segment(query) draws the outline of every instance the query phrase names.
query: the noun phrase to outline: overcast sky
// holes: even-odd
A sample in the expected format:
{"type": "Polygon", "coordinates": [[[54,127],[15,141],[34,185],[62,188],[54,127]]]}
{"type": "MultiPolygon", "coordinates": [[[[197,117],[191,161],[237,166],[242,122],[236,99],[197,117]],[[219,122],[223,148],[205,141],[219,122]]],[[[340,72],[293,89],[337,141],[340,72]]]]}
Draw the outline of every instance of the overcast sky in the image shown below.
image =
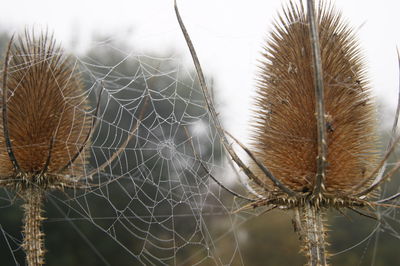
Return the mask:
{"type": "MultiPolygon", "coordinates": [[[[225,109],[224,116],[230,120],[235,120],[235,125],[229,124],[230,130],[239,131],[240,136],[248,127],[248,116],[247,107],[251,102],[251,97],[254,92],[254,75],[257,57],[272,21],[283,3],[287,3],[287,0],[178,0],[182,16],[191,35],[206,73],[213,75],[218,89],[217,94],[225,109]]],[[[75,48],[79,50],[87,45],[92,32],[108,34],[117,39],[132,41],[144,50],[165,49],[181,50],[188,57],[188,52],[178,27],[173,9],[173,0],[115,0],[111,1],[77,0],[60,1],[42,0],[16,0],[12,1],[2,1],[0,21],[0,27],[19,32],[27,25],[47,26],[65,46],[71,47],[71,36],[78,36],[82,46],[75,48]]],[[[360,41],[365,52],[373,87],[377,95],[386,99],[389,105],[396,101],[396,92],[398,85],[398,74],[396,52],[396,45],[400,47],[400,0],[377,1],[367,0],[332,0],[354,27],[359,29],[360,41]]]]}

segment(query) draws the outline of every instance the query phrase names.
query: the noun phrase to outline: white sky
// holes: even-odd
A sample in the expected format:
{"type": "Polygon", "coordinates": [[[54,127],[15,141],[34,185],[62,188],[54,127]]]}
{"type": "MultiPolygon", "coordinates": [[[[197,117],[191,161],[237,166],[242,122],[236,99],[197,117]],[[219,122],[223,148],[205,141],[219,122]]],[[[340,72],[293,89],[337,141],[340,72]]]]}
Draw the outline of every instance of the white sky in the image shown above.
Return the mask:
{"type": "MultiPolygon", "coordinates": [[[[249,106],[254,89],[254,75],[257,57],[272,21],[283,2],[287,4],[288,0],[197,0],[178,0],[181,13],[193,40],[205,72],[214,76],[217,88],[217,96],[223,109],[223,114],[226,119],[235,122],[227,125],[236,135],[243,135],[248,129],[249,106]]],[[[12,1],[2,1],[1,7],[0,26],[18,32],[27,25],[47,26],[67,46],[71,45],[72,36],[78,36],[80,41],[87,44],[92,32],[109,34],[118,39],[132,41],[143,50],[166,49],[182,50],[189,59],[187,49],[176,21],[173,6],[173,0],[115,0],[111,1],[77,0],[58,1],[44,0],[16,0],[12,1]]],[[[362,26],[359,31],[360,41],[365,52],[373,87],[376,89],[376,95],[385,97],[388,105],[393,105],[397,98],[398,77],[396,45],[400,47],[400,0],[332,0],[354,27],[362,26]]]]}

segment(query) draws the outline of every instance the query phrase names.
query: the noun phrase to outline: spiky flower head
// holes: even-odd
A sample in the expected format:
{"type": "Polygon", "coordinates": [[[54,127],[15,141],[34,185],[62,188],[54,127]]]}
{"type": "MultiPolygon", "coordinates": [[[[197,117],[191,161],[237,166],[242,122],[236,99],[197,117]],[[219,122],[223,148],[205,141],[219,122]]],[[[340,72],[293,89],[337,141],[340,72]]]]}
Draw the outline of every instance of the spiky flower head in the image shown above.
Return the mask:
{"type": "MultiPolygon", "coordinates": [[[[310,29],[304,7],[291,2],[277,21],[264,49],[258,82],[253,137],[257,155],[276,177],[293,191],[306,192],[312,191],[315,182],[317,149],[317,128],[312,53],[310,41],[310,29]]],[[[370,177],[372,171],[377,167],[379,144],[377,136],[376,113],[366,75],[362,57],[353,31],[343,20],[341,14],[330,5],[320,4],[317,14],[323,74],[327,147],[328,153],[324,185],[327,193],[336,194],[348,194],[359,183],[370,177]]],[[[268,179],[264,178],[265,183],[271,183],[268,179]]],[[[368,180],[365,185],[369,184],[374,180],[368,180]]]]}
{"type": "MultiPolygon", "coordinates": [[[[46,174],[64,174],[68,173],[76,175],[82,173],[87,157],[87,152],[79,152],[90,129],[91,117],[87,116],[88,102],[76,64],[56,43],[54,39],[46,33],[36,37],[34,32],[25,31],[25,35],[14,41],[9,50],[8,68],[5,74],[6,82],[5,95],[7,112],[6,117],[10,140],[15,158],[19,167],[18,174],[7,152],[4,134],[0,134],[0,177],[12,177],[19,174],[27,178],[33,177],[42,172],[48,162],[46,174]],[[75,154],[79,154],[72,164],[71,161],[75,154]]],[[[4,126],[2,121],[0,128],[3,133],[4,126]]]]}

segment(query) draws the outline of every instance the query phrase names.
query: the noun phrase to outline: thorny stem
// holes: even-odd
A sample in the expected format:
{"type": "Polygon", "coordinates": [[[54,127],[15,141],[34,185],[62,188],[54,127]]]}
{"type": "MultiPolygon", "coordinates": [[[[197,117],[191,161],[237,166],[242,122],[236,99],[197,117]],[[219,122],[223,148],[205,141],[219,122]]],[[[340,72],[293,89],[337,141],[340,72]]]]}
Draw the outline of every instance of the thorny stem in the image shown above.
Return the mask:
{"type": "Polygon", "coordinates": [[[27,265],[32,266],[38,266],[44,264],[44,256],[45,252],[44,247],[44,234],[41,229],[42,222],[44,219],[42,216],[42,203],[43,195],[40,188],[32,187],[24,191],[22,197],[26,201],[23,205],[24,213],[24,229],[23,227],[24,237],[22,246],[25,252],[26,256],[27,265]]]}
{"type": "Polygon", "coordinates": [[[323,219],[324,213],[317,207],[310,202],[306,200],[305,204],[295,209],[295,220],[294,218],[295,231],[297,231],[299,238],[302,243],[302,252],[306,257],[308,259],[308,263],[305,265],[316,266],[327,266],[327,255],[325,246],[326,244],[326,235],[324,227],[324,223],[323,219]]]}

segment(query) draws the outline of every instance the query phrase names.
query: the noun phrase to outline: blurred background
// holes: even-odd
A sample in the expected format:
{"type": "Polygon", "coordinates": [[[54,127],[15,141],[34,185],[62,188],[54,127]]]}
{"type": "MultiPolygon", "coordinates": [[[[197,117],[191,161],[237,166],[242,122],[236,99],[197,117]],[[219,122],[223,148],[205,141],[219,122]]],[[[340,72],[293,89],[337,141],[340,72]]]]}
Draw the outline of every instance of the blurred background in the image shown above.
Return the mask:
{"type": "MultiPolygon", "coordinates": [[[[208,0],[200,1],[180,0],[179,2],[181,12],[196,47],[205,72],[215,81],[217,98],[223,106],[223,113],[228,129],[245,136],[248,130],[249,108],[254,90],[254,81],[258,57],[276,14],[287,1],[277,0],[254,0],[249,3],[241,0],[208,0]],[[228,123],[234,119],[235,123],[228,123]]],[[[6,1],[2,6],[3,14],[0,19],[1,27],[10,32],[19,32],[26,27],[35,25],[49,29],[63,45],[75,54],[84,53],[93,46],[93,36],[98,35],[106,36],[130,47],[136,54],[150,52],[181,54],[186,63],[191,64],[186,46],[177,24],[171,0],[160,0],[142,1],[138,0],[94,1],[84,1],[72,0],[67,2],[38,0],[34,1],[6,1]]],[[[397,73],[396,47],[400,42],[398,9],[400,4],[397,0],[387,0],[383,2],[371,0],[336,0],[332,1],[350,23],[357,30],[361,45],[364,50],[373,87],[379,97],[386,99],[388,105],[393,106],[398,84],[397,73]]]]}
{"type": "MultiPolygon", "coordinates": [[[[25,28],[48,29],[69,53],[75,57],[88,90],[93,90],[89,98],[94,105],[96,83],[101,79],[108,92],[103,97],[101,123],[91,148],[93,168],[105,160],[126,137],[126,133],[139,116],[144,118],[136,139],[132,141],[117,163],[113,164],[101,178],[122,177],[96,191],[49,193],[46,208],[45,230],[48,265],[191,265],[197,263],[204,265],[302,265],[304,261],[298,250],[298,239],[293,230],[290,212],[273,211],[263,214],[261,210],[231,214],[244,203],[215,185],[194,157],[199,156],[223,183],[244,195],[245,190],[225,159],[225,155],[209,119],[186,46],[175,18],[172,0],[130,1],[71,1],[66,2],[50,1],[10,1],[3,3],[0,21],[0,47],[3,51],[11,33],[21,33],[25,28]],[[184,128],[194,135],[194,145],[199,155],[194,152],[184,128]],[[147,96],[150,100],[143,116],[139,114],[147,96]],[[115,135],[118,141],[108,140],[115,135]]],[[[213,89],[215,102],[224,126],[244,143],[248,143],[249,124],[259,53],[276,14],[287,1],[266,1],[210,0],[198,1],[180,0],[180,11],[195,45],[209,84],[213,89]]],[[[390,128],[397,98],[399,78],[396,48],[400,43],[399,1],[352,1],[338,0],[333,2],[358,32],[365,55],[372,86],[378,102],[382,136],[384,143],[390,136],[390,128]]],[[[333,212],[329,213],[329,236],[333,265],[396,265],[400,263],[398,248],[400,235],[397,209],[387,209],[381,213],[383,223],[356,214],[333,212]]],[[[0,259],[2,265],[23,264],[23,254],[18,245],[21,240],[21,203],[12,192],[0,189],[0,259]]],[[[384,193],[397,192],[400,184],[394,177],[389,187],[383,189],[384,193]]]]}

